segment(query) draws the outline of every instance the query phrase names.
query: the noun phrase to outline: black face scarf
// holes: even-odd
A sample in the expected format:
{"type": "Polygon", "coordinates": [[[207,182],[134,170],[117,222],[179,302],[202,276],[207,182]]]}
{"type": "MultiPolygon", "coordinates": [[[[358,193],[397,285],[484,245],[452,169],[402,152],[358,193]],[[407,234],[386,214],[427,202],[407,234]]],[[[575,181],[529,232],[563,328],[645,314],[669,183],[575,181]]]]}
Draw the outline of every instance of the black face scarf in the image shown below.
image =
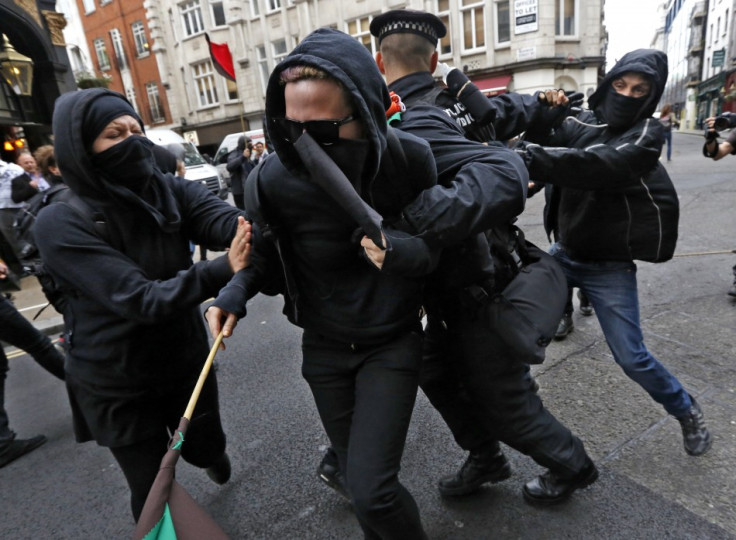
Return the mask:
{"type": "Polygon", "coordinates": [[[369,144],[368,140],[362,139],[346,139],[340,138],[337,142],[330,145],[321,145],[322,148],[341,170],[355,188],[358,193],[362,195],[362,176],[369,149],[369,144]]]}
{"type": "Polygon", "coordinates": [[[610,128],[615,129],[625,129],[630,127],[638,120],[642,110],[646,105],[650,97],[649,95],[637,98],[626,96],[619,93],[611,87],[605,97],[595,110],[601,115],[610,128]]]}
{"type": "Polygon", "coordinates": [[[155,164],[152,149],[155,144],[144,136],[132,135],[102,152],[91,156],[91,161],[104,177],[113,184],[125,187],[138,194],[142,193],[149,184],[153,175],[155,164]]]}

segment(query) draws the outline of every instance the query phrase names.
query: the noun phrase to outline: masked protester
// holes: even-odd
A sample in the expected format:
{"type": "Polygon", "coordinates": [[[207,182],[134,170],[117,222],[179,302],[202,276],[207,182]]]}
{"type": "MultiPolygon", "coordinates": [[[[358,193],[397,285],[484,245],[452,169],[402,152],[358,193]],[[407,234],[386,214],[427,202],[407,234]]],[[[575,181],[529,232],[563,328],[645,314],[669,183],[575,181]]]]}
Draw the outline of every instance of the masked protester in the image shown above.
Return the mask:
{"type": "Polygon", "coordinates": [[[230,174],[231,184],[231,190],[235,204],[237,208],[244,209],[243,195],[245,182],[248,176],[255,166],[251,159],[251,147],[247,144],[249,141],[245,135],[239,137],[236,149],[229,153],[226,167],[230,174]]]}
{"type": "Polygon", "coordinates": [[[363,45],[350,36],[334,30],[320,29],[306,37],[276,68],[269,79],[266,101],[268,129],[275,152],[252,172],[245,187],[245,205],[256,226],[266,227],[263,241],[256,232],[252,265],[222,291],[206,314],[214,333],[225,320],[227,334],[236,317],[244,317],[246,300],[261,288],[266,277],[284,274],[285,311],[291,322],[302,328],[303,375],[311,389],[325,429],[345,474],[345,485],[366,538],[401,539],[426,539],[414,499],[398,480],[400,463],[418,385],[422,343],[419,315],[423,281],[394,273],[410,273],[409,265],[418,274],[431,270],[433,257],[421,240],[400,235],[390,227],[400,219],[400,209],[423,189],[435,183],[436,173],[431,153],[425,142],[407,134],[388,130],[384,113],[390,104],[389,93],[375,63],[363,45]],[[363,235],[371,233],[385,256],[381,272],[361,256],[360,242],[363,235]],[[403,154],[409,174],[393,174],[392,158],[403,154]],[[373,217],[382,225],[376,235],[373,217]]]}
{"type": "Polygon", "coordinates": [[[681,424],[686,452],[695,456],[703,454],[711,446],[711,436],[705,425],[700,406],[676,378],[645,347],[640,323],[635,260],[662,262],[672,257],[676,245],[679,211],[677,195],[666,171],[659,161],[664,139],[662,124],[651,116],[662,94],[667,77],[667,57],[662,51],[641,49],[623,55],[588,100],[591,111],[584,111],[576,118],[569,118],[550,136],[539,141],[547,146],[529,145],[522,152],[531,178],[553,186],[550,201],[545,212],[545,226],[558,240],[550,250],[564,270],[570,287],[578,287],[587,295],[598,319],[614,358],[628,376],[640,385],[681,424]]]}
{"type": "MultiPolygon", "coordinates": [[[[137,519],[166,450],[170,432],[176,429],[208,352],[207,334],[199,310],[200,303],[213,295],[247,264],[250,231],[239,211],[210,193],[205,187],[162,172],[155,164],[151,141],[143,135],[143,122],[124,96],[104,89],[93,89],[65,94],[56,101],[53,122],[57,163],[72,194],[94,213],[94,221],[68,202],[50,204],[39,213],[34,233],[46,268],[68,301],[64,314],[67,337],[66,379],[77,442],[93,440],[111,450],[129,484],[133,516],[137,519]],[[210,262],[190,263],[189,241],[207,245],[231,245],[228,253],[210,262]]],[[[231,471],[219,413],[216,374],[210,372],[196,409],[182,457],[197,467],[206,468],[211,479],[220,484],[227,481],[231,471]]]]}

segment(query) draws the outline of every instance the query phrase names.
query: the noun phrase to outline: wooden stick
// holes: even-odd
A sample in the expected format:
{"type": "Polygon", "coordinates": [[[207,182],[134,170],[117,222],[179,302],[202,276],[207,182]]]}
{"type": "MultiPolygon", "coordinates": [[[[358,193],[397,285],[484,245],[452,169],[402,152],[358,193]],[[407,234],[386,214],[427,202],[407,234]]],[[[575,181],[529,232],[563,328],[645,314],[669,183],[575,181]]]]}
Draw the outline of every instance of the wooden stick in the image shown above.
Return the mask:
{"type": "Polygon", "coordinates": [[[684,253],[676,254],[672,257],[690,257],[697,256],[712,255],[716,255],[736,253],[736,250],[722,250],[718,251],[696,252],[688,253],[684,253]]]}
{"type": "Polygon", "coordinates": [[[191,421],[191,418],[205,381],[208,375],[218,349],[223,339],[223,333],[222,330],[216,338],[208,356],[206,360],[184,414],[184,417],[191,421]]]}

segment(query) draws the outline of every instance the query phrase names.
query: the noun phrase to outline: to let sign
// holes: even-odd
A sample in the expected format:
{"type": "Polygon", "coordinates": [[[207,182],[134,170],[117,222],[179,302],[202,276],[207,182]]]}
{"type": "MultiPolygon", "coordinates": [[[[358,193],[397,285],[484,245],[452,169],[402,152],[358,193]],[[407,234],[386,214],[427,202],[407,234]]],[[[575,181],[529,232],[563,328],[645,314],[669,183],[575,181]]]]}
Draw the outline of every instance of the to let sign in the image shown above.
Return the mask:
{"type": "Polygon", "coordinates": [[[515,0],[514,5],[515,34],[519,34],[537,31],[538,29],[538,0],[515,0]]]}

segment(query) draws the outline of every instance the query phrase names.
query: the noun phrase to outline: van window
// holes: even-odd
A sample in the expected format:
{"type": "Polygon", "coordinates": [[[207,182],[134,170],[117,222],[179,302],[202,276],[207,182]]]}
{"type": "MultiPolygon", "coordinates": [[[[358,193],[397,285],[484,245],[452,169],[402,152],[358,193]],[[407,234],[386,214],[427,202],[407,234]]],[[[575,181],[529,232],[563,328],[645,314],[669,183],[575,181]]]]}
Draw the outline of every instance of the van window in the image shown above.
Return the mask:
{"type": "Polygon", "coordinates": [[[228,148],[226,147],[221,147],[215,156],[213,160],[215,164],[220,164],[227,163],[227,157],[229,153],[228,148]]]}
{"type": "Polygon", "coordinates": [[[178,143],[166,145],[166,147],[174,153],[177,157],[177,159],[184,161],[185,167],[189,167],[193,166],[206,164],[205,160],[199,153],[194,145],[188,141],[184,143],[178,143]]]}

